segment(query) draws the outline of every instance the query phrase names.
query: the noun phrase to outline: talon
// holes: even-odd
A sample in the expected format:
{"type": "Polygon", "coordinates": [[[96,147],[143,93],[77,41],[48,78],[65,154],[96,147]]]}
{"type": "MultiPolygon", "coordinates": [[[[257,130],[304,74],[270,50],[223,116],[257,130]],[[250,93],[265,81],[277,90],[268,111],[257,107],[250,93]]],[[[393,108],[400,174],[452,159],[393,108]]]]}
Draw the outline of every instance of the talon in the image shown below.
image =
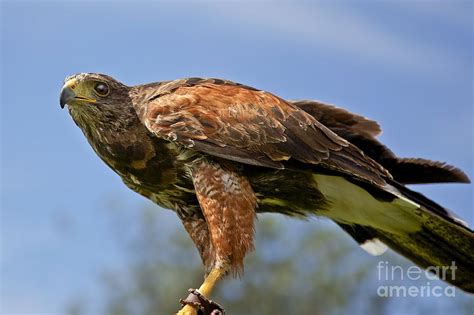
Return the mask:
{"type": "Polygon", "coordinates": [[[180,299],[180,303],[182,304],[182,308],[178,314],[185,314],[184,310],[191,307],[194,308],[194,312],[200,315],[225,315],[225,311],[220,305],[213,301],[208,299],[197,290],[195,289],[188,289],[189,295],[184,299],[180,299]]]}
{"type": "Polygon", "coordinates": [[[184,299],[180,299],[180,301],[179,301],[182,305],[183,308],[186,305],[190,305],[196,308],[197,309],[201,309],[201,301],[200,299],[201,295],[196,293],[200,293],[195,289],[188,289],[188,291],[190,294],[184,299]]]}

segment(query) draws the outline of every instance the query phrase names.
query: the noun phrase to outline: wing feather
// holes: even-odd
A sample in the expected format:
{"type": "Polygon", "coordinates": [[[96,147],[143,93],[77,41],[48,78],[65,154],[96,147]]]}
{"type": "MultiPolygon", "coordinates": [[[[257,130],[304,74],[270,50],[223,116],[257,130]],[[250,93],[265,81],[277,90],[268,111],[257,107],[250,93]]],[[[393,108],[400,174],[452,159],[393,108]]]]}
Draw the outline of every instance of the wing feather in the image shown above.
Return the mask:
{"type": "Polygon", "coordinates": [[[336,106],[313,100],[293,100],[295,101],[290,101],[291,103],[307,112],[329,128],[342,128],[351,130],[355,133],[359,134],[368,135],[375,137],[381,134],[382,131],[380,125],[376,122],[360,115],[355,114],[336,106]]]}
{"type": "Polygon", "coordinates": [[[131,95],[140,118],[150,131],[157,136],[183,145],[208,154],[244,163],[275,168],[284,168],[284,162],[290,158],[304,163],[315,164],[354,176],[379,185],[385,185],[384,178],[391,178],[390,173],[372,159],[364,155],[362,151],[326,127],[305,111],[269,93],[228,81],[212,79],[199,79],[194,78],[167,82],[163,84],[140,86],[134,88],[131,95]]]}
{"type": "Polygon", "coordinates": [[[347,111],[343,109],[317,101],[303,100],[291,101],[291,103],[307,112],[335,133],[360,149],[368,156],[376,161],[388,170],[397,181],[404,184],[441,183],[455,182],[462,183],[469,183],[470,181],[466,174],[460,169],[445,163],[418,158],[402,158],[398,157],[389,149],[378,140],[375,137],[381,133],[381,128],[377,122],[347,111]]]}

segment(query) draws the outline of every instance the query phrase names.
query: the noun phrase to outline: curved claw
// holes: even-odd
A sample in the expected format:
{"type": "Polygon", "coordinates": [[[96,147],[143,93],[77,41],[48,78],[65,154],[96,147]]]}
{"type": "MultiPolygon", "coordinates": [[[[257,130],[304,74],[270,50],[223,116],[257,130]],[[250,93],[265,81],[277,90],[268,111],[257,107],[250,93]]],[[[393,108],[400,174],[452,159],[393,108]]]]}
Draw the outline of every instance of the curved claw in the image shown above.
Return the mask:
{"type": "Polygon", "coordinates": [[[180,299],[180,303],[184,306],[179,313],[180,315],[182,310],[183,311],[186,306],[190,306],[195,309],[195,312],[199,315],[225,315],[225,310],[220,305],[213,301],[208,299],[204,296],[196,289],[188,289],[189,295],[184,299],[180,299]]]}

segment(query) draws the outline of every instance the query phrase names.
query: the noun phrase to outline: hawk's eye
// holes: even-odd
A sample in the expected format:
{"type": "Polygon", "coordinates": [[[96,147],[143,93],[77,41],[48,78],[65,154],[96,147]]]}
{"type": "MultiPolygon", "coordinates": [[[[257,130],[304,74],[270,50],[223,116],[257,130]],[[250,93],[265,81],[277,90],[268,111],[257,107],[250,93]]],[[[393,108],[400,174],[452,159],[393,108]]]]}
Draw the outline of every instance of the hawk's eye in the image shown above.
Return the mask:
{"type": "Polygon", "coordinates": [[[106,96],[109,92],[109,88],[107,84],[100,82],[94,86],[94,90],[101,96],[106,96]]]}

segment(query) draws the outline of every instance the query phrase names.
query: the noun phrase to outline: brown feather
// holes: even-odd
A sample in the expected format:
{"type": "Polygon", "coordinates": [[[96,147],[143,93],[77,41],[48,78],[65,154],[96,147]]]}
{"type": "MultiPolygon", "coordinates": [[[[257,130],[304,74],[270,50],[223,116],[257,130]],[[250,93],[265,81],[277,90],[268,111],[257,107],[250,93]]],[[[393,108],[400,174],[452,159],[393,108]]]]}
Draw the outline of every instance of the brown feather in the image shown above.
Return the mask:
{"type": "Polygon", "coordinates": [[[197,248],[207,272],[211,270],[215,263],[215,253],[213,243],[211,242],[208,224],[205,219],[201,216],[196,215],[183,218],[182,222],[186,230],[190,236],[197,248]]]}
{"type": "Polygon", "coordinates": [[[272,94],[227,81],[205,80],[191,79],[193,80],[176,80],[156,87],[149,97],[135,100],[133,95],[147,94],[148,85],[143,90],[139,87],[131,93],[133,102],[141,119],[151,132],[159,137],[176,142],[202,152],[236,161],[255,165],[280,168],[284,167],[283,161],[292,158],[301,162],[320,165],[383,186],[385,177],[390,178],[390,174],[384,168],[367,156],[360,150],[327,128],[306,112],[272,94]]]}
{"type": "Polygon", "coordinates": [[[380,126],[377,122],[335,106],[317,101],[307,100],[294,100],[296,101],[291,101],[291,103],[307,112],[320,122],[330,129],[339,127],[342,128],[349,129],[357,133],[369,135],[375,137],[381,134],[382,131],[380,126]]]}
{"type": "Polygon", "coordinates": [[[460,169],[442,162],[433,161],[417,158],[398,158],[390,163],[386,163],[388,168],[396,174],[396,180],[402,183],[407,184],[438,183],[470,183],[468,176],[460,169]]]}
{"type": "Polygon", "coordinates": [[[351,113],[343,109],[317,101],[301,100],[303,101],[292,101],[292,103],[310,114],[320,122],[337,134],[362,150],[365,154],[379,163],[388,170],[397,181],[404,184],[445,183],[451,182],[468,183],[471,181],[463,171],[455,167],[442,162],[431,161],[426,159],[416,158],[399,158],[389,149],[374,137],[381,133],[381,129],[378,123],[356,114],[351,113]]]}
{"type": "MultiPolygon", "coordinates": [[[[242,176],[236,172],[217,163],[201,160],[192,166],[192,175],[196,193],[208,228],[212,245],[215,252],[216,263],[230,263],[234,274],[240,274],[243,270],[243,261],[246,253],[254,248],[253,242],[254,232],[254,221],[256,214],[255,209],[257,205],[257,200],[252,188],[246,177],[242,176]]],[[[198,248],[202,248],[204,239],[197,239],[198,248]]],[[[209,260],[206,255],[202,260],[209,260]]]]}

